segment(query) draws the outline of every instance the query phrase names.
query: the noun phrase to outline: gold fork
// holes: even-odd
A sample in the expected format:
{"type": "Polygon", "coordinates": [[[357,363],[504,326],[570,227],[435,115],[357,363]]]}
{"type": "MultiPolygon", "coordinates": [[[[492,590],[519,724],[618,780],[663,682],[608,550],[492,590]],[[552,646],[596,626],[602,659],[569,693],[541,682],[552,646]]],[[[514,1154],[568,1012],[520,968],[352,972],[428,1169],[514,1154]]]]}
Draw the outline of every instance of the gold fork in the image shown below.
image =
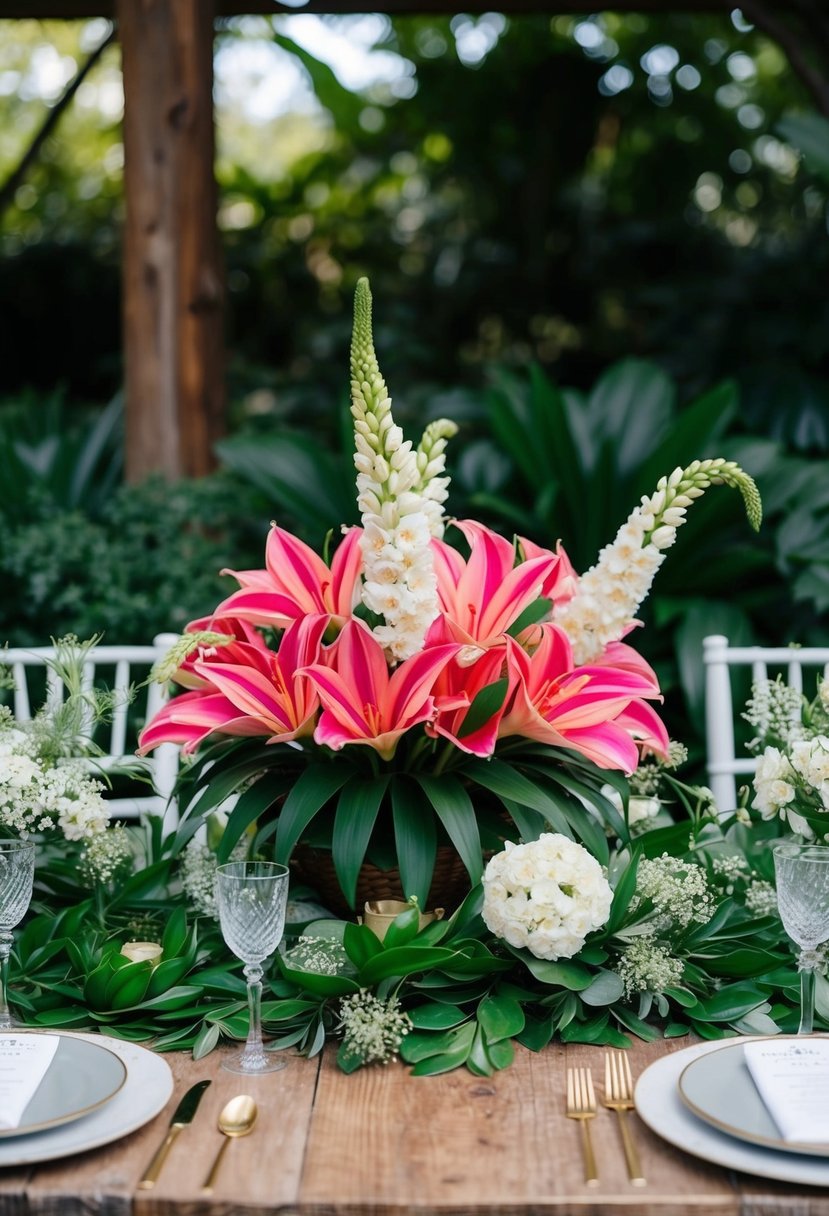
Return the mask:
{"type": "Polygon", "coordinates": [[[642,1172],[637,1151],[632,1138],[626,1115],[627,1111],[634,1109],[633,1086],[629,1061],[625,1052],[618,1051],[605,1054],[605,1073],[604,1106],[615,1111],[617,1115],[625,1154],[629,1180],[635,1186],[646,1186],[646,1180],[642,1172]]]}
{"type": "Polygon", "coordinates": [[[585,1180],[588,1186],[597,1186],[599,1181],[588,1121],[596,1116],[597,1108],[591,1072],[586,1068],[567,1068],[567,1085],[566,1116],[581,1123],[585,1169],[585,1180]]]}

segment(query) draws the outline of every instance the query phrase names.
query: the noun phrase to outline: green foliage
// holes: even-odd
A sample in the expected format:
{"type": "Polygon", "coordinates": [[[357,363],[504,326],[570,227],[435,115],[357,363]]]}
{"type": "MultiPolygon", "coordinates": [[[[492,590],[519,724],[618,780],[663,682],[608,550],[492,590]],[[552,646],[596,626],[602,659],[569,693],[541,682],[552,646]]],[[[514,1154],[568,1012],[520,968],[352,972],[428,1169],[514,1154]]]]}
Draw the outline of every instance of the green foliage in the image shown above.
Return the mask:
{"type": "Polygon", "coordinates": [[[117,399],[82,425],[71,418],[58,397],[42,401],[32,398],[0,410],[0,523],[4,539],[0,552],[0,572],[6,591],[0,609],[0,639],[13,645],[43,645],[50,637],[71,632],[82,638],[102,633],[106,641],[145,642],[161,631],[181,629],[190,620],[210,612],[232,585],[218,573],[223,568],[251,565],[258,561],[268,513],[256,493],[225,474],[172,486],[157,478],[136,486],[121,485],[122,406],[117,399]]]}

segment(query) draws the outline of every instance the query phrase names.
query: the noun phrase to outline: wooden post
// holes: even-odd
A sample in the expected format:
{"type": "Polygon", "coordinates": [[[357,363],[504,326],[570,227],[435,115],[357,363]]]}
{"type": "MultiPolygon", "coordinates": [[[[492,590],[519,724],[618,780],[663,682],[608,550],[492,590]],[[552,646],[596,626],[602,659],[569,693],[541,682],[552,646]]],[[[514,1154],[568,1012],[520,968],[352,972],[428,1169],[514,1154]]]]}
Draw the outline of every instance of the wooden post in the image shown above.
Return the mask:
{"type": "Polygon", "coordinates": [[[126,405],[126,479],[136,482],[154,471],[170,477],[205,475],[214,465],[212,446],[224,427],[223,276],[217,228],[212,87],[214,0],[117,0],[118,29],[122,48],[125,101],[124,129],[126,210],[123,283],[126,405]]]}

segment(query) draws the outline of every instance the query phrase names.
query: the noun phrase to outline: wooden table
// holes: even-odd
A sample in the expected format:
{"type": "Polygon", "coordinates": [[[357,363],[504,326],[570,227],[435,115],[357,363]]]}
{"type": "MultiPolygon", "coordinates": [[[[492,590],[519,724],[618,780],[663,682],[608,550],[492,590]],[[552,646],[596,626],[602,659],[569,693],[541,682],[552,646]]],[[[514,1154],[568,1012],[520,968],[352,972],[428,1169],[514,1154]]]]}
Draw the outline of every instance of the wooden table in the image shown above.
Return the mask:
{"type": "MultiPolygon", "coordinates": [[[[20,1170],[0,1170],[0,1216],[223,1216],[274,1213],[290,1216],[564,1216],[829,1216],[829,1190],[769,1182],[710,1166],[666,1145],[637,1121],[634,1128],[649,1186],[642,1190],[628,1184],[620,1141],[610,1112],[601,1110],[593,1126],[602,1179],[598,1189],[584,1186],[578,1126],[564,1116],[564,1064],[591,1064],[598,1079],[603,1055],[594,1047],[552,1046],[537,1056],[519,1048],[512,1068],[481,1080],[462,1070],[433,1078],[412,1078],[403,1066],[370,1067],[348,1077],[339,1071],[330,1052],[321,1061],[291,1057],[286,1070],[249,1080],[220,1070],[218,1052],[197,1063],[182,1055],[168,1057],[176,1078],[175,1093],[166,1110],[144,1128],[112,1145],[74,1158],[20,1170]],[[221,1106],[239,1091],[252,1093],[260,1107],[259,1123],[250,1137],[230,1143],[213,1197],[201,1196],[200,1186],[220,1137],[214,1126],[221,1106]],[[195,1120],[174,1145],[155,1191],[136,1191],[136,1182],[161,1139],[179,1097],[196,1079],[212,1078],[195,1120]]],[[[635,1074],[660,1055],[684,1043],[637,1044],[630,1055],[635,1074]]]]}

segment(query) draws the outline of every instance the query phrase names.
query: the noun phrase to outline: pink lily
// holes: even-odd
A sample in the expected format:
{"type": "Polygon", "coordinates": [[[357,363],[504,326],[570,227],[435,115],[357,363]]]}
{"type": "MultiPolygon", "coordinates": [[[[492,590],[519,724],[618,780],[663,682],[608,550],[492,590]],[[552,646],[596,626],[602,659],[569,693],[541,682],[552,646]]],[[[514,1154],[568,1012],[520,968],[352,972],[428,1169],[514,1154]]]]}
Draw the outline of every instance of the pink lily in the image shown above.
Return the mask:
{"type": "Polygon", "coordinates": [[[225,662],[222,651],[193,663],[195,673],[205,682],[205,689],[185,694],[168,702],[141,734],[139,751],[143,753],[162,742],[184,743],[185,750],[190,751],[209,734],[269,736],[267,742],[286,742],[312,733],[319,701],[313,689],[299,674],[299,670],[322,657],[321,639],[328,622],[325,616],[313,616],[295,622],[285,630],[278,653],[244,643],[235,644],[233,662],[225,662]]]}
{"type": "Polygon", "coordinates": [[[573,668],[571,644],[559,627],[547,623],[540,627],[541,642],[530,657],[513,639],[507,638],[507,663],[517,678],[513,702],[501,722],[499,736],[517,735],[580,752],[601,768],[617,768],[631,774],[639,763],[639,749],[634,736],[640,737],[654,750],[665,755],[669,738],[659,718],[643,700],[660,696],[654,680],[635,670],[599,664],[573,668]]]}
{"type": "Polygon", "coordinates": [[[357,619],[345,624],[333,648],[332,665],[311,664],[301,672],[313,686],[324,707],[314,734],[315,741],[337,751],[347,744],[365,744],[371,746],[385,759],[390,759],[401,735],[416,725],[433,719],[437,711],[431,690],[439,673],[460,648],[454,643],[420,651],[398,665],[391,675],[382,647],[357,619]]]}
{"type": "Polygon", "coordinates": [[[544,581],[540,593],[543,597],[551,599],[555,604],[563,604],[570,600],[576,592],[579,577],[560,541],[556,542],[556,548],[554,552],[537,545],[526,538],[518,537],[519,545],[525,561],[545,557],[554,559],[554,563],[544,581]]]}
{"type": "MultiPolygon", "coordinates": [[[[448,739],[461,750],[480,757],[493,755],[504,710],[510,699],[509,687],[501,707],[476,729],[468,734],[460,734],[470,707],[478,693],[501,678],[504,673],[506,650],[503,644],[484,649],[465,647],[458,652],[458,656],[447,664],[437,677],[433,692],[438,713],[433,723],[426,724],[426,733],[433,737],[439,735],[448,739]]],[[[452,643],[452,633],[442,616],[433,633],[433,644],[437,644],[438,638],[445,643],[452,643]]]]}
{"type": "Polygon", "coordinates": [[[269,535],[266,548],[266,569],[240,572],[226,571],[238,579],[242,587],[219,605],[214,617],[232,616],[255,624],[284,629],[291,621],[307,615],[326,615],[339,626],[350,617],[357,595],[357,585],[362,561],[359,545],[361,528],[349,528],[335,554],[330,569],[310,547],[275,524],[269,535]]]}
{"type": "MultiPolygon", "coordinates": [[[[475,521],[460,521],[455,524],[463,533],[472,548],[468,561],[442,541],[432,541],[439,603],[455,640],[484,649],[501,642],[506,631],[528,605],[537,599],[556,562],[556,555],[551,553],[530,559],[516,566],[514,545],[475,521]]],[[[428,633],[426,646],[432,645],[434,633],[428,633]]]]}

